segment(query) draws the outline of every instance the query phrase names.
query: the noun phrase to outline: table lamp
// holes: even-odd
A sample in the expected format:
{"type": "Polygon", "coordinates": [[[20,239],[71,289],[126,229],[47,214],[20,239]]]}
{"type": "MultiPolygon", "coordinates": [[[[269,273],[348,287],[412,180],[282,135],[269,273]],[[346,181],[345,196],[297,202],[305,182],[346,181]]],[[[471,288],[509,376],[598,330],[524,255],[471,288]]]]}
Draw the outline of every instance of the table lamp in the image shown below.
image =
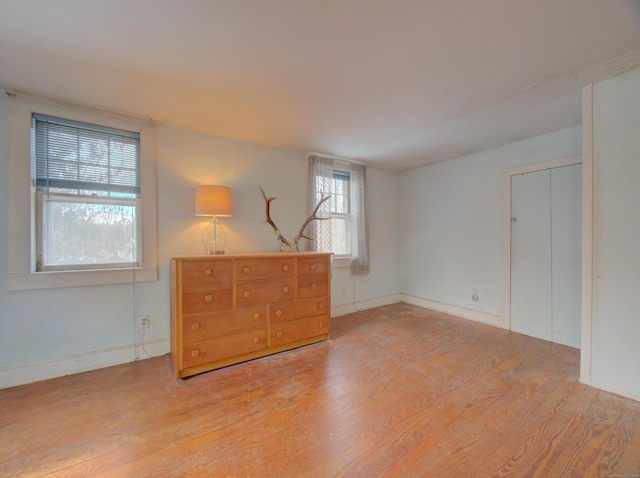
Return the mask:
{"type": "Polygon", "coordinates": [[[195,196],[195,216],[207,216],[211,217],[210,221],[203,232],[202,241],[206,254],[224,254],[224,249],[226,241],[226,234],[217,217],[232,216],[232,205],[230,188],[223,186],[217,186],[204,185],[196,187],[195,196]]]}

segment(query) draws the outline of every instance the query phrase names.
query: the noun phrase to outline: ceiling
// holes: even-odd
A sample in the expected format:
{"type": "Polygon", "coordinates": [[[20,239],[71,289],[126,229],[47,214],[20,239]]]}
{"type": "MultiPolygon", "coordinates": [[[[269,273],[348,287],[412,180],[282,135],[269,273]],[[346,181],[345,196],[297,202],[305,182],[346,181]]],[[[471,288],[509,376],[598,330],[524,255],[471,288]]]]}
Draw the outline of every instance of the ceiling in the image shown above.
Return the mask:
{"type": "Polygon", "coordinates": [[[152,118],[155,122],[288,150],[321,153],[364,161],[373,166],[401,171],[580,124],[580,87],[640,66],[640,0],[259,0],[0,0],[0,87],[152,118]]]}

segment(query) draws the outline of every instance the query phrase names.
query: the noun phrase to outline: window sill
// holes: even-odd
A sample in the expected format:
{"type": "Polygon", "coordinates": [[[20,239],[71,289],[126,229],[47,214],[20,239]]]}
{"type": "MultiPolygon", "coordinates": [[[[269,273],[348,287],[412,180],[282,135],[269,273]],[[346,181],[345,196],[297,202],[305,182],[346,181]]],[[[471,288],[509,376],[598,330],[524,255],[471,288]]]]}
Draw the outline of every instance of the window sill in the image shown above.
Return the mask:
{"type": "Polygon", "coordinates": [[[340,257],[336,257],[334,256],[333,255],[331,264],[332,268],[347,268],[351,267],[352,262],[352,258],[350,256],[346,257],[344,256],[340,257]]]}
{"type": "Polygon", "coordinates": [[[75,271],[58,271],[18,274],[10,274],[8,278],[8,287],[9,291],[35,290],[74,287],[132,283],[157,281],[158,275],[157,268],[118,269],[75,271]]]}

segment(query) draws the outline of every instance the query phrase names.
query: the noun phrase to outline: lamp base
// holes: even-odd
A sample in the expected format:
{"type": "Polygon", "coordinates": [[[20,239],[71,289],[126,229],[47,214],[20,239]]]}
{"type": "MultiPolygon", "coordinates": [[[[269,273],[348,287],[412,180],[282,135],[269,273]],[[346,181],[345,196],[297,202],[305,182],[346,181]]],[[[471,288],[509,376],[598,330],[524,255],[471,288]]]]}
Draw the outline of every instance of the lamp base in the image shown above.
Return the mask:
{"type": "Polygon", "coordinates": [[[225,251],[224,250],[220,250],[213,252],[215,251],[206,250],[205,253],[207,255],[224,255],[225,253],[225,251]]]}
{"type": "Polygon", "coordinates": [[[208,255],[213,255],[224,254],[224,248],[226,241],[226,234],[222,226],[215,215],[213,216],[205,229],[203,233],[202,242],[205,249],[205,253],[208,255]]]}

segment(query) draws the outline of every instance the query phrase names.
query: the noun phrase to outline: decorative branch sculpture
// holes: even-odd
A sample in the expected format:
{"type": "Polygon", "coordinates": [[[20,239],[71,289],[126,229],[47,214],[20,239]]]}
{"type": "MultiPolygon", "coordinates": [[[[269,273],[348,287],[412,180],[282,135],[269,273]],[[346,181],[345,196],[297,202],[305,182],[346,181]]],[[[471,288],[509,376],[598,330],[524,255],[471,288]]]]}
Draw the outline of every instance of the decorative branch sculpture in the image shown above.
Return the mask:
{"type": "Polygon", "coordinates": [[[266,219],[263,224],[270,224],[274,229],[277,239],[282,243],[281,247],[281,251],[294,251],[299,252],[299,248],[298,243],[301,238],[312,240],[312,238],[304,234],[306,228],[313,220],[326,220],[330,218],[319,217],[317,213],[322,204],[332,197],[330,195],[326,196],[322,195],[320,200],[313,210],[311,214],[303,224],[299,231],[298,235],[293,239],[291,237],[283,235],[281,231],[270,217],[270,205],[273,200],[277,199],[277,197],[268,197],[260,184],[260,189],[265,200],[266,214],[266,219]]]}

